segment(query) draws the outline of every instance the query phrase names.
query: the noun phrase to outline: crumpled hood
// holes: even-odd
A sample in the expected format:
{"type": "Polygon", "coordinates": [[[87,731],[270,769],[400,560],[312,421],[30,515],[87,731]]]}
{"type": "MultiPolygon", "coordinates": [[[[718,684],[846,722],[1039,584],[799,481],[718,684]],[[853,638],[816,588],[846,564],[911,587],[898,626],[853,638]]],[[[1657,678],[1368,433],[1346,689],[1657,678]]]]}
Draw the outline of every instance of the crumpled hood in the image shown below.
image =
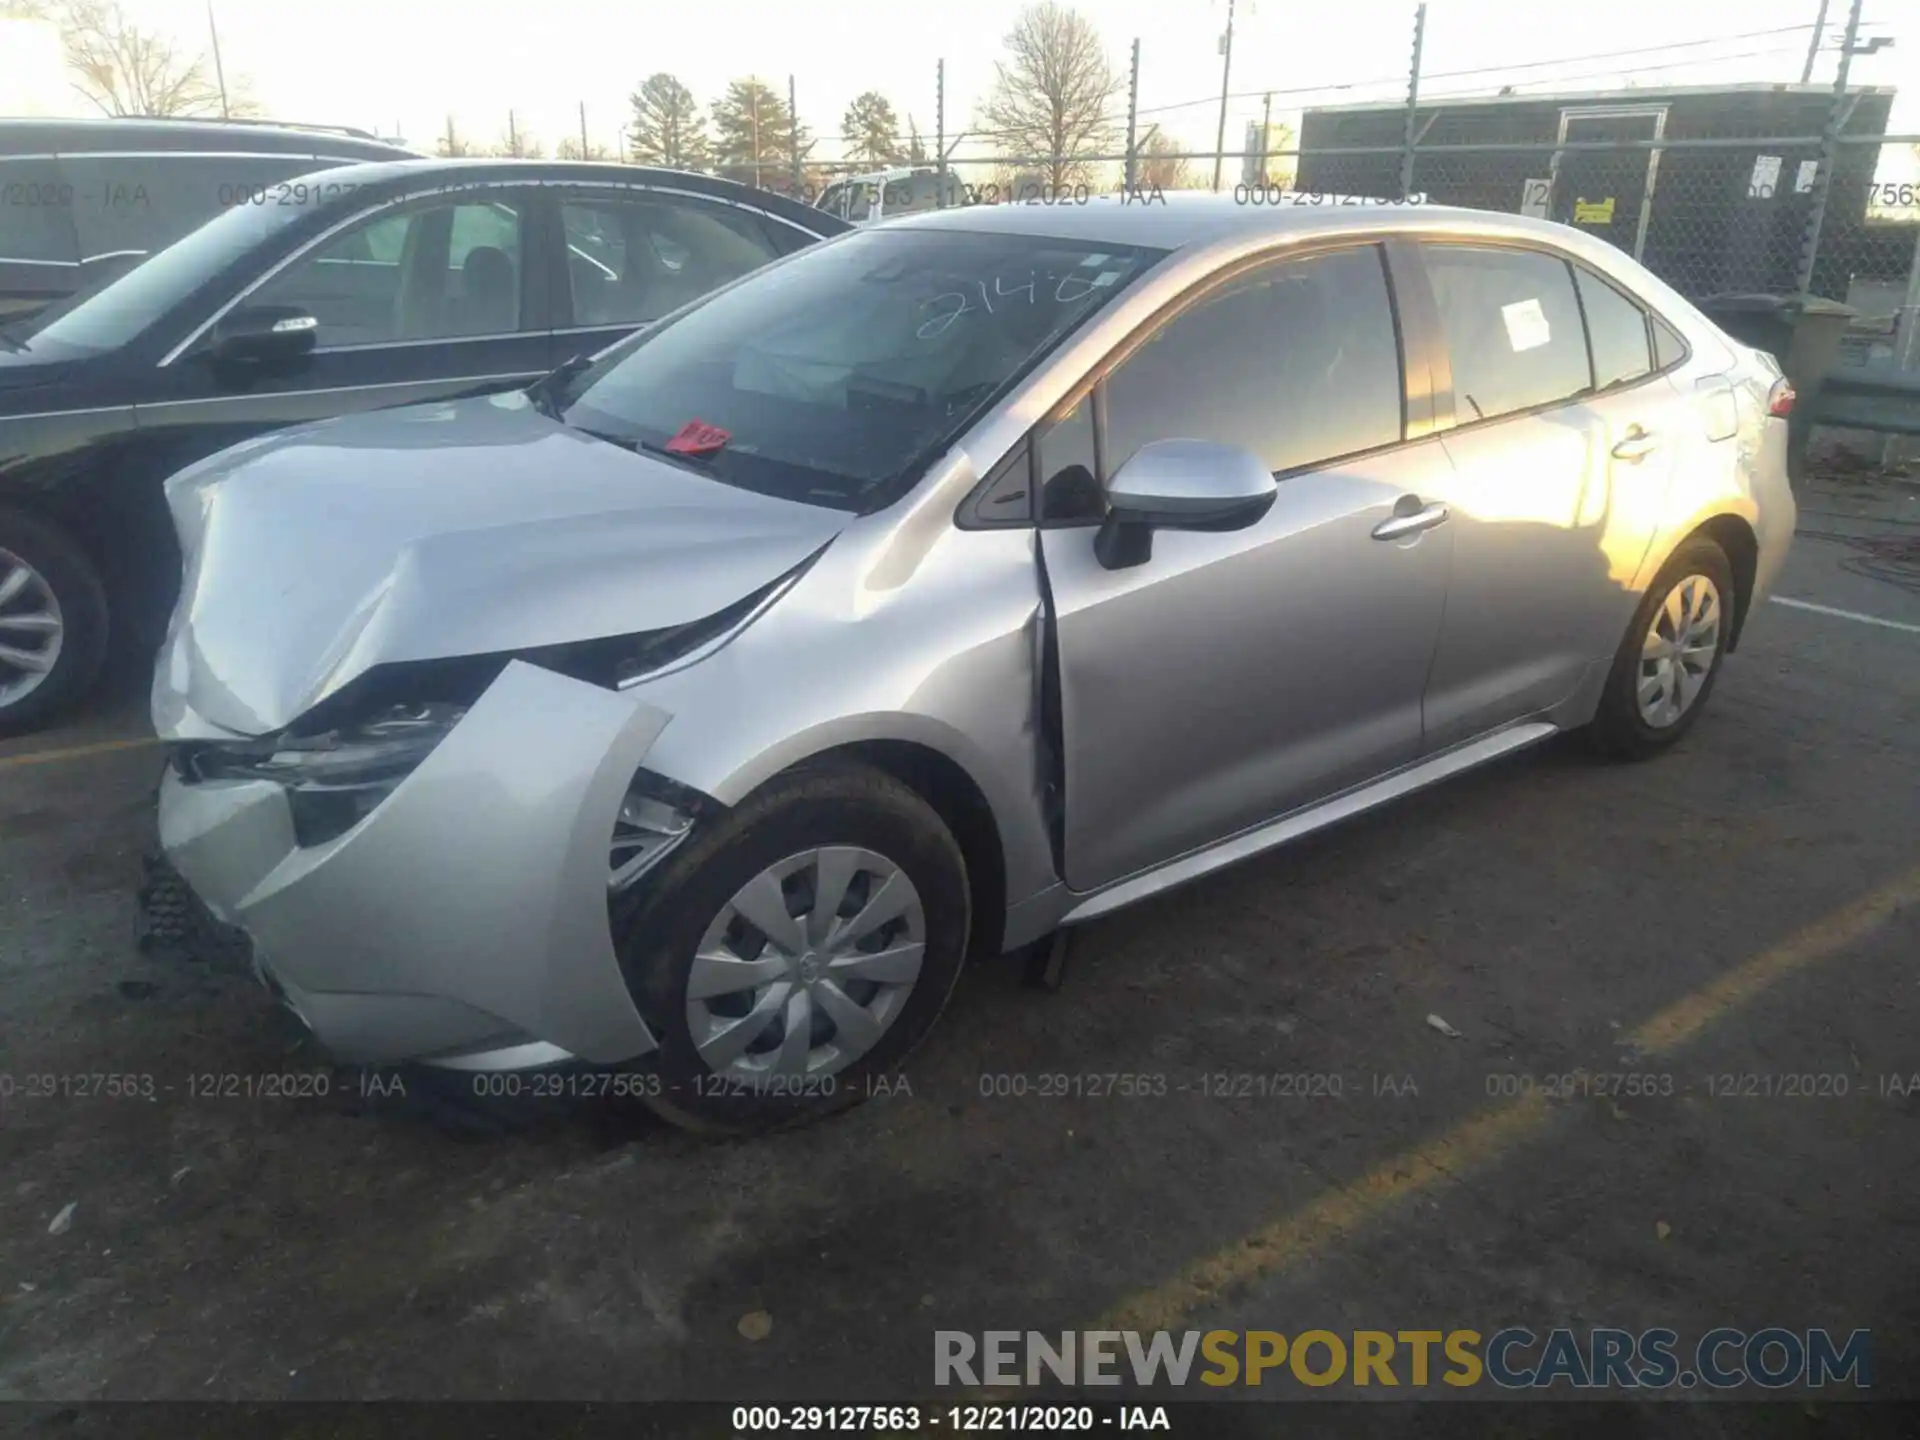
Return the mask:
{"type": "Polygon", "coordinates": [[[348,417],[250,440],[176,474],[165,487],[184,553],[184,586],[154,678],[153,717],[161,738],[184,738],[212,726],[248,736],[276,731],[374,665],[508,651],[663,629],[706,618],[764,586],[823,546],[853,518],[850,514],[740,490],[592,438],[548,419],[518,393],[348,417]]]}

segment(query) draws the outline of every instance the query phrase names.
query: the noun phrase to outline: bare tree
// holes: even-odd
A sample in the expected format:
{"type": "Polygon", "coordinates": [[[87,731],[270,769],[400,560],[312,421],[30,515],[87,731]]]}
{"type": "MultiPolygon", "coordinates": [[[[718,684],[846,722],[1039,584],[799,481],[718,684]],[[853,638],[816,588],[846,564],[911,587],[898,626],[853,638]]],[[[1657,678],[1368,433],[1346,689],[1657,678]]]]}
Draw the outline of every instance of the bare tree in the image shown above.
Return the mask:
{"type": "Polygon", "coordinates": [[[1163,191],[1192,188],[1196,182],[1186,159],[1180,157],[1182,145],[1163,132],[1156,130],[1140,147],[1136,169],[1136,183],[1143,190],[1157,188],[1163,191]]]}
{"type": "Polygon", "coordinates": [[[1095,27],[1086,17],[1058,0],[1041,0],[1023,10],[1005,40],[1009,58],[996,63],[995,84],[981,112],[981,128],[988,131],[996,149],[1045,163],[1048,183],[1055,188],[1091,178],[1088,157],[1100,153],[1112,143],[1116,127],[1107,112],[1119,86],[1095,27]]]}
{"type": "Polygon", "coordinates": [[[457,133],[452,116],[447,117],[445,132],[436,139],[436,155],[447,158],[461,158],[473,156],[477,153],[473,144],[457,133]]]}
{"type": "Polygon", "coordinates": [[[504,158],[543,158],[545,154],[544,146],[537,139],[530,136],[519,125],[514,111],[509,110],[506,128],[491,149],[485,153],[504,158]]]}
{"type": "MultiPolygon", "coordinates": [[[[67,64],[75,76],[75,87],[107,116],[216,116],[224,112],[219,87],[209,75],[206,56],[182,53],[159,34],[138,29],[114,0],[67,0],[46,8],[59,25],[67,64]]],[[[261,107],[236,86],[230,88],[226,112],[236,116],[260,115],[261,107]]]]}
{"type": "Polygon", "coordinates": [[[842,135],[848,158],[871,167],[896,163],[902,156],[898,119],[889,101],[878,92],[871,90],[860,95],[850,104],[842,119],[842,135]]]}
{"type": "Polygon", "coordinates": [[[558,160],[570,160],[605,161],[613,158],[611,153],[604,145],[590,141],[583,147],[581,140],[572,136],[561,138],[556,147],[555,155],[558,160]]]}

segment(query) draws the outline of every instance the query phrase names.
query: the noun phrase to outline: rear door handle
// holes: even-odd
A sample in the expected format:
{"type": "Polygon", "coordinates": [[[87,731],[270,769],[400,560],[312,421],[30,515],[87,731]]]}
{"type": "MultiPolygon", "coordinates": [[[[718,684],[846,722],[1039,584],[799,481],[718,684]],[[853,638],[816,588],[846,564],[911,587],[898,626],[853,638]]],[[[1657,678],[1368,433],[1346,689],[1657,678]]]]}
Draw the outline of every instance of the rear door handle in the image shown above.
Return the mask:
{"type": "Polygon", "coordinates": [[[1449,509],[1445,503],[1435,502],[1416,510],[1409,508],[1400,513],[1408,500],[1419,502],[1412,497],[1403,497],[1403,501],[1396,505],[1396,514],[1376,525],[1371,532],[1373,538],[1380,540],[1393,540],[1417,534],[1441,524],[1448,519],[1449,509]]]}
{"type": "Polygon", "coordinates": [[[1637,424],[1629,427],[1622,438],[1610,451],[1614,458],[1633,463],[1643,459],[1657,448],[1658,440],[1637,424]]]}

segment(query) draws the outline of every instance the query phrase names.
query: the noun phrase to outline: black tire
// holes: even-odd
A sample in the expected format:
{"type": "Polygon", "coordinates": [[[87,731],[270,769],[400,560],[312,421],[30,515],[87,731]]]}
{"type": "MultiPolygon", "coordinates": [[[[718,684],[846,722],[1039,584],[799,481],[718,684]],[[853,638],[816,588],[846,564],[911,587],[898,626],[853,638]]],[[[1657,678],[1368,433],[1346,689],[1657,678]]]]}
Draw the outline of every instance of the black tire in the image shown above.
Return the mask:
{"type": "Polygon", "coordinates": [[[1710,539],[1694,538],[1681,545],[1649,586],[1616,655],[1595,717],[1583,734],[1597,751],[1613,758],[1635,760],[1650,758],[1670,748],[1690,730],[1709,700],[1727,653],[1737,599],[1730,564],[1723,550],[1710,539]],[[1658,728],[1641,717],[1637,698],[1642,645],[1655,614],[1675,586],[1694,573],[1710,579],[1720,598],[1718,641],[1710,669],[1694,700],[1672,724],[1658,728]]]}
{"type": "Polygon", "coordinates": [[[676,1126],[709,1133],[746,1133],[818,1118],[856,1104],[877,1088],[874,1078],[890,1076],[930,1030],[952,993],[966,955],[971,919],[965,858],[937,814],[921,796],[883,771],[844,761],[804,767],[773,781],[734,810],[700,830],[612,914],[614,942],[630,992],[661,1047],[651,1059],[661,1093],[645,1097],[650,1108],[676,1126]],[[925,922],[925,948],[920,971],[904,1005],[872,1049],[834,1077],[827,1093],[769,1094],[720,1083],[695,1048],[685,1012],[693,955],[709,925],[742,886],[789,855],[824,845],[856,845],[883,856],[904,871],[920,895],[925,922]]]}
{"type": "Polygon", "coordinates": [[[0,508],[0,549],[18,557],[43,578],[60,607],[63,630],[60,655],[43,680],[32,690],[11,704],[0,701],[0,735],[19,734],[42,728],[71,709],[89,692],[98,677],[106,651],[108,635],[108,602],[96,568],[79,547],[55,526],[17,511],[0,508]]]}

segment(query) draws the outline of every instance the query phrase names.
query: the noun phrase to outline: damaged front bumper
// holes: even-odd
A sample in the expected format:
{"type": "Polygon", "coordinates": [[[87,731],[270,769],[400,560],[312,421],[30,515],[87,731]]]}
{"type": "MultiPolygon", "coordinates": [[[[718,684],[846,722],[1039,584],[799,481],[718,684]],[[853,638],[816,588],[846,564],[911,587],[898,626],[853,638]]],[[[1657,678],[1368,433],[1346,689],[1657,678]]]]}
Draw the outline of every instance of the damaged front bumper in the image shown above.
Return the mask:
{"type": "Polygon", "coordinates": [[[429,753],[372,812],[336,838],[304,848],[297,840],[287,787],[268,779],[190,781],[171,771],[162,782],[159,816],[162,849],[216,918],[247,933],[264,979],[337,1059],[357,1065],[419,1060],[458,1067],[513,1068],[572,1058],[615,1065],[657,1048],[624,983],[609,929],[610,846],[640,764],[671,717],[628,693],[607,690],[513,661],[429,753]]]}

